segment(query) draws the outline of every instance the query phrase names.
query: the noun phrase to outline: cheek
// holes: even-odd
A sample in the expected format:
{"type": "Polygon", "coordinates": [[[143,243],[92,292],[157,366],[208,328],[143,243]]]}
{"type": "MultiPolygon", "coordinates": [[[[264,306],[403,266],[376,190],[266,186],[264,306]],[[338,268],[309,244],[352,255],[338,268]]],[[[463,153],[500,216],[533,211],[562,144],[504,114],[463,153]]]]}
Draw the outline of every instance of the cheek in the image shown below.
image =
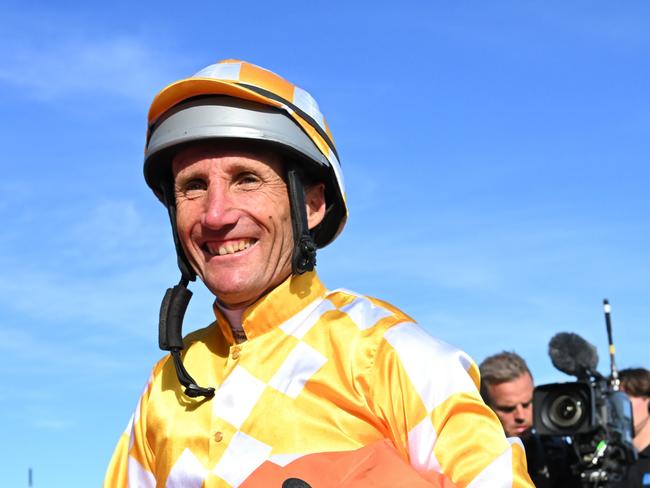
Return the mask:
{"type": "Polygon", "coordinates": [[[635,398],[632,402],[634,420],[637,422],[641,420],[647,412],[647,408],[645,404],[642,402],[636,399],[635,398]]]}
{"type": "Polygon", "coordinates": [[[501,413],[497,413],[497,416],[503,425],[508,423],[508,414],[501,413]]]}
{"type": "Polygon", "coordinates": [[[289,235],[293,233],[291,222],[291,214],[287,203],[274,200],[265,200],[264,202],[260,202],[254,207],[249,210],[250,216],[270,232],[275,234],[276,236],[289,235]]]}
{"type": "Polygon", "coordinates": [[[186,234],[189,228],[188,221],[186,214],[182,212],[178,212],[176,216],[176,224],[179,235],[182,236],[186,234]]]}
{"type": "Polygon", "coordinates": [[[176,223],[178,234],[182,241],[188,240],[191,234],[193,227],[197,220],[196,213],[191,207],[185,205],[177,209],[176,218],[176,223]]]}

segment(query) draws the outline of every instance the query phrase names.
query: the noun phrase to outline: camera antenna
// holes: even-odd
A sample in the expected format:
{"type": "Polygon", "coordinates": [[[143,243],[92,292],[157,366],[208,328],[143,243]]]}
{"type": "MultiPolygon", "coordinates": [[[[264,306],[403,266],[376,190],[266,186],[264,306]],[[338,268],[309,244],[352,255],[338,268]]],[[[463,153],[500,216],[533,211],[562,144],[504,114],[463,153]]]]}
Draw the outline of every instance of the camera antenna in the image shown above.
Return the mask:
{"type": "Polygon", "coordinates": [[[604,312],[608,338],[611,369],[611,377],[610,382],[613,390],[618,391],[620,387],[620,381],[615,361],[615,347],[613,341],[611,322],[611,307],[607,298],[603,299],[604,312]]]}

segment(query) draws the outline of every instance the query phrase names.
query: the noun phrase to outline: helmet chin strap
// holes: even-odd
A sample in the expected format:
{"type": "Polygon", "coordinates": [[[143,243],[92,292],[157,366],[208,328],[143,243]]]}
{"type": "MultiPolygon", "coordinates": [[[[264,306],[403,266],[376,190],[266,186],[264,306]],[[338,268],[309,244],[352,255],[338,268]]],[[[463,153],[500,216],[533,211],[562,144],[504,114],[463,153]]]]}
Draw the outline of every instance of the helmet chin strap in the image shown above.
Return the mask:
{"type": "MultiPolygon", "coordinates": [[[[190,281],[196,281],[196,275],[184,252],[177,232],[175,199],[171,183],[162,188],[164,199],[169,215],[177,257],[177,263],[182,275],[179,283],[172,288],[167,289],[161,304],[159,319],[159,346],[161,350],[170,351],[179,381],[185,388],[184,394],[193,398],[199,397],[212,398],[215,393],[215,388],[198,386],[183,364],[180,353],[184,348],[182,337],[182,324],[192,293],[187,287],[190,281]]],[[[287,179],[294,243],[292,258],[292,274],[302,274],[313,269],[316,263],[316,246],[309,231],[305,206],[304,187],[300,178],[299,171],[296,167],[291,167],[287,172],[287,179]]]]}
{"type": "Polygon", "coordinates": [[[179,382],[185,387],[185,394],[191,398],[201,397],[210,398],[214,396],[215,388],[198,386],[195,381],[185,368],[182,362],[180,354],[184,347],[182,336],[182,328],[183,320],[187,307],[192,296],[192,292],[187,287],[190,281],[195,281],[196,275],[185,255],[182,248],[176,227],[176,214],[175,199],[171,185],[165,185],[162,189],[166,206],[168,210],[177,256],[177,263],[182,275],[178,284],[172,288],[168,288],[161,303],[159,319],[159,347],[163,350],[170,351],[174,364],[179,382]]]}
{"type": "Polygon", "coordinates": [[[291,217],[293,233],[294,247],[292,255],[292,273],[298,275],[313,270],[316,264],[316,252],[317,248],[310,232],[308,226],[305,204],[305,197],[304,186],[300,177],[299,169],[294,165],[290,165],[287,174],[287,181],[291,211],[291,217]]]}

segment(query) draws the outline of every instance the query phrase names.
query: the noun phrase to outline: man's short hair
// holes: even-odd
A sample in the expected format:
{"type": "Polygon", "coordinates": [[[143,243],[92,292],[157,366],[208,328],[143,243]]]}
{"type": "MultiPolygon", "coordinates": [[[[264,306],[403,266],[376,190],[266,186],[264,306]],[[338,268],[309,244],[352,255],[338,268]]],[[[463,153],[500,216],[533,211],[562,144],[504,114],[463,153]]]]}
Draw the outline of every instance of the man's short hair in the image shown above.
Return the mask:
{"type": "Polygon", "coordinates": [[[629,395],[637,397],[650,397],[650,372],[644,368],[629,368],[619,371],[619,377],[622,389],[629,395]]]}
{"type": "Polygon", "coordinates": [[[490,404],[488,386],[494,385],[506,382],[512,381],[527,373],[532,379],[532,375],[524,359],[514,352],[505,351],[488,357],[479,366],[481,379],[480,388],[480,392],[483,399],[487,404],[490,404]]]}

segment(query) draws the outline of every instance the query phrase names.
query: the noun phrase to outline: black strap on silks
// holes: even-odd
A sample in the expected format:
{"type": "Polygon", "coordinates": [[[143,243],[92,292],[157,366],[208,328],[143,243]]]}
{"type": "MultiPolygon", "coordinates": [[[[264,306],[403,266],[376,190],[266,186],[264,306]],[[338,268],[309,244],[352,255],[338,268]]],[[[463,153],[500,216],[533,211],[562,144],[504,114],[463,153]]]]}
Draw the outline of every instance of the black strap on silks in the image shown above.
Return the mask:
{"type": "Polygon", "coordinates": [[[291,211],[291,215],[294,243],[294,247],[292,257],[292,273],[298,275],[308,271],[312,271],[316,264],[316,254],[317,248],[308,227],[305,203],[304,186],[300,177],[298,168],[294,166],[288,169],[287,174],[287,181],[291,211]]]}
{"type": "Polygon", "coordinates": [[[198,386],[194,380],[184,367],[180,354],[184,347],[182,336],[182,328],[184,316],[193,293],[187,288],[189,281],[196,280],[196,274],[189,263],[181,246],[176,227],[176,211],[174,198],[171,187],[163,187],[163,193],[170,220],[177,253],[177,261],[182,277],[178,284],[172,288],[168,288],[161,303],[159,319],[159,347],[163,350],[170,351],[174,364],[179,382],[185,387],[185,394],[193,398],[201,396],[208,398],[214,397],[215,389],[211,387],[207,388],[198,386]]]}

